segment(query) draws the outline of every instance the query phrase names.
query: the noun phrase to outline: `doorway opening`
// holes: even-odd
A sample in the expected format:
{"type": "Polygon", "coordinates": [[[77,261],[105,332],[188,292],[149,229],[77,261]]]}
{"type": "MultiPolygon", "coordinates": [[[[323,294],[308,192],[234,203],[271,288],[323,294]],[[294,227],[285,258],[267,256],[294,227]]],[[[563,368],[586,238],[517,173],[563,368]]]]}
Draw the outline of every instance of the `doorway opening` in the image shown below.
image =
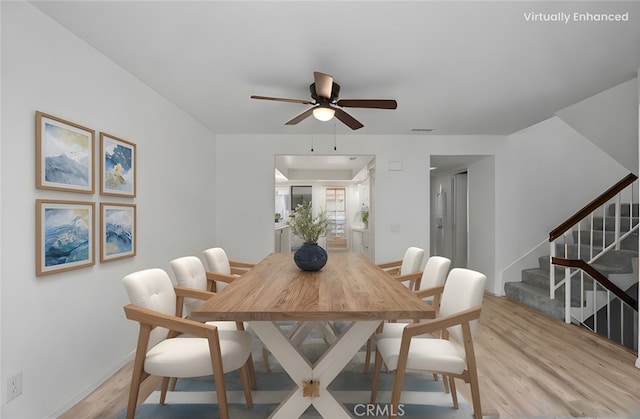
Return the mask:
{"type": "Polygon", "coordinates": [[[452,267],[467,267],[468,263],[469,242],[468,225],[469,214],[468,189],[468,177],[467,166],[485,157],[486,156],[461,155],[441,156],[430,156],[431,219],[430,242],[431,255],[437,255],[449,258],[452,262],[452,267]]]}
{"type": "Polygon", "coordinates": [[[304,188],[303,192],[310,196],[314,214],[324,210],[330,222],[329,233],[318,241],[328,252],[343,252],[348,251],[362,253],[371,258],[374,254],[373,244],[374,224],[373,192],[375,187],[375,156],[343,155],[275,155],[275,197],[276,229],[275,252],[293,252],[301,244],[299,239],[291,234],[285,223],[292,209],[293,190],[298,191],[300,186],[304,188]]]}

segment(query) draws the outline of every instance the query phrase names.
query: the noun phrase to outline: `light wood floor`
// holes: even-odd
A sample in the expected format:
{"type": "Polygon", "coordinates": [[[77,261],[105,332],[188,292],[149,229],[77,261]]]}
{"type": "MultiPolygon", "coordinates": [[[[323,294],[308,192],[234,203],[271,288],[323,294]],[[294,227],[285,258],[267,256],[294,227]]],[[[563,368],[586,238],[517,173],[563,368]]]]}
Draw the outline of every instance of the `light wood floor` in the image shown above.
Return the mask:
{"type": "MultiPolygon", "coordinates": [[[[524,307],[506,298],[487,295],[475,340],[483,412],[484,416],[506,418],[556,417],[561,416],[612,418],[640,417],[640,369],[635,368],[636,354],[574,325],[568,325],[524,307]]],[[[131,364],[124,367],[94,392],[63,415],[62,419],[91,418],[114,418],[126,403],[131,364]]],[[[468,385],[458,381],[458,389],[469,402],[468,385]]]]}

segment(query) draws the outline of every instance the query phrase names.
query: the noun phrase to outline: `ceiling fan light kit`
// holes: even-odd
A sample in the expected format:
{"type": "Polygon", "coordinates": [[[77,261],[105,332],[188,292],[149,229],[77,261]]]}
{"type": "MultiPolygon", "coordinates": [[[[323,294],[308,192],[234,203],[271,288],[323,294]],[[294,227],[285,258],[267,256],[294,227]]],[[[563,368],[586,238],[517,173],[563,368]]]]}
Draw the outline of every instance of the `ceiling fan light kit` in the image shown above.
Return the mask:
{"type": "Polygon", "coordinates": [[[317,107],[313,108],[313,116],[318,120],[323,121],[327,121],[331,120],[334,116],[335,114],[335,110],[331,108],[327,107],[325,107],[319,106],[321,107],[317,107]]]}
{"type": "Polygon", "coordinates": [[[390,99],[339,99],[340,86],[333,81],[333,77],[327,74],[319,72],[314,72],[314,82],[310,86],[312,101],[299,99],[292,99],[251,95],[252,99],[266,100],[313,105],[313,107],[304,111],[289,121],[284,125],[295,125],[312,115],[317,119],[321,121],[328,121],[335,117],[353,130],[356,130],[363,127],[363,124],[343,110],[342,107],[360,108],[393,109],[397,109],[397,101],[390,99]]]}

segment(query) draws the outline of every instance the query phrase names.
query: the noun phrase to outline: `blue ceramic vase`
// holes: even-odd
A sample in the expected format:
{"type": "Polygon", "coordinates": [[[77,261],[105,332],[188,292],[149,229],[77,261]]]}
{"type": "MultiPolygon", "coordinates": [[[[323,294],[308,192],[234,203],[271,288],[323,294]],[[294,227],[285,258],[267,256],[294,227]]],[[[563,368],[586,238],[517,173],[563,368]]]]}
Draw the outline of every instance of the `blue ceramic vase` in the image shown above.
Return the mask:
{"type": "Polygon", "coordinates": [[[326,264],[328,257],[327,251],[316,243],[304,243],[294,254],[294,261],[299,268],[304,271],[318,271],[326,264]]]}

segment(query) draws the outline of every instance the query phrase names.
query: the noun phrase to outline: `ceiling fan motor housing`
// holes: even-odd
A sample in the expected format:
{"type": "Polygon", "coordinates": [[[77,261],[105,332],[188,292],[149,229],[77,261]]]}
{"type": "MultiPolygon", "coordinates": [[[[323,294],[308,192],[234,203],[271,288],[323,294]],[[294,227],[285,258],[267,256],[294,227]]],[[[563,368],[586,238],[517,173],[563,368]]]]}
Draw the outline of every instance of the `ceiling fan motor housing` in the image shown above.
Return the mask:
{"type": "Polygon", "coordinates": [[[316,83],[312,83],[310,86],[311,97],[319,104],[334,103],[338,100],[339,96],[340,89],[340,85],[334,82],[332,84],[331,98],[327,98],[319,97],[316,92],[316,83]]]}

